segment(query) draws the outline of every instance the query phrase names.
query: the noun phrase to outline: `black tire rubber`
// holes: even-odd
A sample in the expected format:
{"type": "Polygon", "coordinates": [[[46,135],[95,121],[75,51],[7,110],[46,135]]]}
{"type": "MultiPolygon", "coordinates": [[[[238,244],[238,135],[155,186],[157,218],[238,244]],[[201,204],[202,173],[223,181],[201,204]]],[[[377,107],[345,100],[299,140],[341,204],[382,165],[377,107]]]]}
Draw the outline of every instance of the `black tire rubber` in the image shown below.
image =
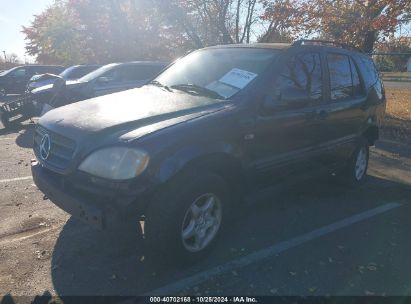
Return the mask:
{"type": "Polygon", "coordinates": [[[343,183],[349,186],[353,187],[362,185],[365,181],[367,176],[368,163],[369,157],[369,145],[367,139],[366,139],[362,137],[358,140],[357,146],[354,151],[345,169],[342,173],[342,179],[343,183]],[[356,178],[355,173],[356,162],[358,153],[359,153],[362,148],[365,148],[366,152],[366,166],[365,171],[361,179],[359,180],[356,178]]]}
{"type": "Polygon", "coordinates": [[[8,114],[4,112],[4,111],[0,109],[0,120],[4,128],[6,129],[10,128],[11,123],[10,125],[8,114]]]}
{"type": "Polygon", "coordinates": [[[192,173],[184,173],[171,182],[151,200],[146,212],[145,226],[144,230],[146,259],[158,265],[189,265],[201,260],[211,251],[228,220],[228,207],[230,204],[230,198],[227,185],[223,179],[218,175],[211,173],[204,173],[200,175],[192,173]],[[205,193],[215,193],[221,202],[223,214],[219,230],[216,236],[207,247],[198,252],[191,252],[184,247],[181,237],[181,229],[185,213],[196,198],[205,193]]]}

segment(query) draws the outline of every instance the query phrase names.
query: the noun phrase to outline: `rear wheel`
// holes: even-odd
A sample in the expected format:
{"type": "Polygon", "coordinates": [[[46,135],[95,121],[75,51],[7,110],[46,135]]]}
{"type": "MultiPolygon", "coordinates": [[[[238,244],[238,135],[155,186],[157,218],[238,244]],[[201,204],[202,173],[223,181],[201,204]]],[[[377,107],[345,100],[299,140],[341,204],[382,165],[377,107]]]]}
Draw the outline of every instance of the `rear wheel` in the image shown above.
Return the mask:
{"type": "Polygon", "coordinates": [[[357,146],[347,166],[343,175],[344,181],[350,185],[354,185],[353,186],[362,184],[365,181],[367,174],[369,155],[369,147],[368,142],[365,138],[361,138],[359,141],[357,146]]]}
{"type": "Polygon", "coordinates": [[[171,262],[177,262],[185,264],[196,262],[208,254],[221,231],[222,225],[225,223],[229,197],[225,181],[219,176],[211,173],[207,173],[200,176],[186,174],[180,177],[165,189],[151,202],[146,213],[145,228],[145,236],[147,259],[156,261],[171,262]]]}

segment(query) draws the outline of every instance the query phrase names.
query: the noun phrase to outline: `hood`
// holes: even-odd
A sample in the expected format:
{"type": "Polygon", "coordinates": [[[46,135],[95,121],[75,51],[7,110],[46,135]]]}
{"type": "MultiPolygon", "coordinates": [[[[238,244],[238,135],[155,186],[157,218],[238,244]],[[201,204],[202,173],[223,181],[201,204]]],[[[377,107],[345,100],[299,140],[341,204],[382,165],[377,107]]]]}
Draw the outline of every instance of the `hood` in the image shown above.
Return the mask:
{"type": "Polygon", "coordinates": [[[117,140],[131,140],[184,121],[217,111],[229,105],[229,103],[221,100],[217,100],[206,97],[194,96],[179,91],[171,92],[152,86],[139,88],[103,96],[79,102],[55,109],[47,113],[39,119],[39,124],[52,131],[78,141],[90,137],[95,141],[100,137],[105,141],[108,137],[117,140]]]}

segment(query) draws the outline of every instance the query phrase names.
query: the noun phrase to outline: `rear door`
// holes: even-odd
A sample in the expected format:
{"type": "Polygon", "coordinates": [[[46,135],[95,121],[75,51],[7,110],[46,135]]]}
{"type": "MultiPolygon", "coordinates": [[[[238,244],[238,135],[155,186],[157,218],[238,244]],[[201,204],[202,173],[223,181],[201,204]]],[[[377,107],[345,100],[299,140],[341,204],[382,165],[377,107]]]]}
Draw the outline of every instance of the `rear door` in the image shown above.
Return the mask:
{"type": "Polygon", "coordinates": [[[329,81],[329,87],[327,97],[327,104],[321,108],[326,114],[326,119],[318,121],[319,126],[322,130],[319,144],[329,152],[327,158],[323,158],[327,163],[332,162],[339,162],[341,158],[345,158],[350,155],[355,145],[356,138],[366,118],[366,111],[365,106],[366,100],[366,96],[364,83],[360,77],[359,69],[349,54],[334,52],[326,52],[327,72],[327,77],[329,81]]]}

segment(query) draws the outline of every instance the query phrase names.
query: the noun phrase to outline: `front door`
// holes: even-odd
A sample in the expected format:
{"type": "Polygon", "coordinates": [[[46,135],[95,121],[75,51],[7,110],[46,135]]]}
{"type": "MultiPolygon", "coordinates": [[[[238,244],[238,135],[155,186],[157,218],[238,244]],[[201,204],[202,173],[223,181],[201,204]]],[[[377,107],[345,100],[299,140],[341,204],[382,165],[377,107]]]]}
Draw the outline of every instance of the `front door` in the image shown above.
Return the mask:
{"type": "Polygon", "coordinates": [[[9,88],[7,88],[8,93],[15,94],[20,94],[24,92],[28,81],[31,77],[32,76],[29,69],[22,67],[11,72],[9,76],[10,78],[10,83],[9,88]]]}
{"type": "Polygon", "coordinates": [[[250,146],[255,170],[263,176],[268,174],[281,179],[295,174],[299,171],[308,167],[312,158],[314,151],[313,147],[318,140],[318,129],[315,123],[317,108],[323,104],[323,74],[320,54],[315,52],[296,54],[287,59],[278,76],[274,78],[270,92],[266,98],[272,99],[273,108],[261,107],[257,115],[255,131],[255,137],[250,146]],[[289,97],[299,95],[299,98],[289,97]],[[305,100],[300,96],[306,96],[305,100]],[[275,103],[279,103],[276,109],[275,103]]]}

